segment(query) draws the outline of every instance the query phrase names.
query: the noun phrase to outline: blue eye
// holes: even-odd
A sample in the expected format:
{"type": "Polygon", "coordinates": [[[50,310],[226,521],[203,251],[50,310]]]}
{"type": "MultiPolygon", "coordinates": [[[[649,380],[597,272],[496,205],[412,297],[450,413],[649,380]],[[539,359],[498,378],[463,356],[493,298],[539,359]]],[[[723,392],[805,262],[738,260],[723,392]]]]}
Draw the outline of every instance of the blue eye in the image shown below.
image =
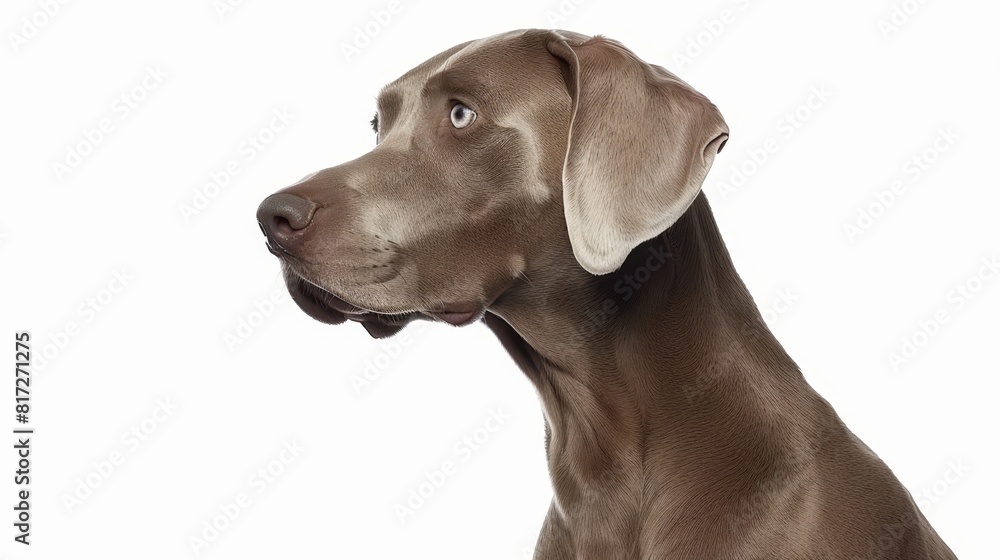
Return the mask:
{"type": "Polygon", "coordinates": [[[450,116],[452,125],[458,129],[466,128],[474,122],[477,116],[476,112],[461,103],[456,103],[452,108],[450,116]]]}

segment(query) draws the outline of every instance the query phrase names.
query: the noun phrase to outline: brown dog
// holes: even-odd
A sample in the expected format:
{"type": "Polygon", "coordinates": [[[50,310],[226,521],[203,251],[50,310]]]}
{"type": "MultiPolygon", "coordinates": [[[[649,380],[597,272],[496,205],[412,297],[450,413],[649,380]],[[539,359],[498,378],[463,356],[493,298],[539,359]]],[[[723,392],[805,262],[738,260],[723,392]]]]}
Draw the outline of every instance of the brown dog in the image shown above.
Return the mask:
{"type": "Polygon", "coordinates": [[[412,319],[432,317],[458,326],[485,320],[539,391],[546,417],[548,462],[555,493],[534,557],[548,560],[701,559],[862,559],[937,560],[954,558],[887,466],[845,427],[826,401],[814,392],[766,326],[733,266],[700,186],[729,133],[715,105],[669,72],[645,63],[615,41],[560,31],[525,30],[462,44],[435,56],[387,86],[378,97],[377,147],[359,159],[315,173],[263,201],[257,214],[271,251],[281,258],[289,292],[307,313],[323,322],[359,321],[375,337],[391,336],[412,319]]]}

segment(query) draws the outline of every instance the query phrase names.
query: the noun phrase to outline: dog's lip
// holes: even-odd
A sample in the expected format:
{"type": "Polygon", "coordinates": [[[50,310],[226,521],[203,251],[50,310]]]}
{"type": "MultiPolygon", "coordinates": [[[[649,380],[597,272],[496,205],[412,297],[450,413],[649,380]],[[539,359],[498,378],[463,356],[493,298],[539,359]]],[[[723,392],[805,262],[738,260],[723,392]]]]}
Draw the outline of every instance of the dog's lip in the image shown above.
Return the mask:
{"type": "MultiPolygon", "coordinates": [[[[353,304],[341,298],[334,293],[308,280],[289,268],[286,272],[286,282],[293,299],[301,309],[316,320],[329,324],[340,324],[349,319],[365,324],[366,328],[374,321],[389,327],[399,324],[405,324],[415,312],[395,314],[385,314],[369,310],[353,304]]],[[[448,305],[440,309],[422,312],[426,315],[455,326],[464,326],[479,320],[485,312],[485,306],[474,303],[459,303],[448,305]]]]}
{"type": "Polygon", "coordinates": [[[290,272],[286,274],[286,283],[293,300],[306,314],[321,322],[334,325],[342,323],[347,320],[351,306],[339,298],[294,273],[290,272]]]}
{"type": "Polygon", "coordinates": [[[378,338],[393,334],[412,319],[414,312],[408,312],[396,314],[384,314],[360,307],[346,301],[332,292],[313,283],[289,268],[286,272],[286,283],[293,299],[306,314],[321,322],[334,325],[342,323],[349,319],[363,324],[368,331],[378,338]]]}
{"type": "Polygon", "coordinates": [[[452,306],[445,309],[436,311],[429,311],[426,313],[440,320],[456,326],[463,326],[474,322],[482,316],[485,310],[481,307],[473,304],[461,304],[452,306]]]}

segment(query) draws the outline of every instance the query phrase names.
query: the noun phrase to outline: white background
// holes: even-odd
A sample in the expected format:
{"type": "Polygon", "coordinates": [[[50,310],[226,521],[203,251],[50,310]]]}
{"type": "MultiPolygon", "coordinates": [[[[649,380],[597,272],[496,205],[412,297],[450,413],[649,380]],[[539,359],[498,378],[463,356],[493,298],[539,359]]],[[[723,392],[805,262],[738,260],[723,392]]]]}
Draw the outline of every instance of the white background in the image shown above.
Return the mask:
{"type": "MultiPolygon", "coordinates": [[[[911,0],[886,29],[902,0],[819,2],[764,0],[645,4],[627,1],[466,3],[400,0],[396,14],[371,15],[388,8],[387,0],[351,4],[247,1],[226,12],[209,0],[149,4],[111,1],[70,3],[46,18],[42,2],[15,0],[3,4],[0,257],[3,261],[1,334],[31,330],[37,356],[51,356],[32,376],[31,548],[13,542],[14,450],[2,453],[2,558],[194,558],[191,541],[242,492],[251,500],[201,552],[201,558],[477,558],[519,560],[528,557],[551,496],[543,454],[543,423],[534,390],[483,325],[461,329],[420,323],[393,340],[375,342],[358,325],[324,326],[291,304],[253,216],[260,199],[311,172],[354,158],[375,144],[368,124],[380,86],[455,43],[516,28],[555,27],[617,38],[643,58],[676,72],[720,106],[732,135],[704,186],[738,269],[787,351],[852,429],[890,465],[961,559],[996,558],[1000,408],[996,403],[1000,322],[1000,279],[981,264],[1000,255],[996,169],[1000,64],[994,2],[911,0]],[[458,469],[402,524],[394,507],[447,460],[458,469]],[[55,170],[104,118],[114,127],[70,171],[55,170]],[[510,417],[476,451],[455,445],[484,426],[493,408],[510,417]],[[857,224],[861,207],[876,215],[859,236],[848,237],[844,224],[857,224]],[[921,345],[899,368],[889,362],[907,338],[921,345]],[[223,190],[207,187],[233,159],[239,167],[223,190]],[[250,135],[270,141],[251,158],[240,148],[250,135]],[[276,109],[293,115],[280,131],[265,131],[276,109]],[[282,472],[264,485],[255,473],[261,468],[282,472]],[[950,130],[955,140],[933,148],[939,130],[950,130]],[[140,88],[149,67],[167,75],[140,88]],[[121,95],[142,97],[125,115],[121,95]],[[294,443],[302,450],[280,462],[283,447],[294,443]],[[916,175],[913,156],[934,160],[916,175]],[[903,190],[890,201],[884,193],[896,180],[903,190]],[[750,172],[737,188],[731,182],[739,167],[750,172]],[[354,385],[370,362],[370,385],[354,385]],[[968,286],[971,299],[955,295],[959,284],[968,286]],[[136,428],[145,440],[122,436],[136,428]],[[182,205],[202,207],[186,217],[182,205]]],[[[3,424],[14,429],[13,376],[7,376],[3,424]]],[[[13,370],[12,340],[2,360],[13,370]]]]}

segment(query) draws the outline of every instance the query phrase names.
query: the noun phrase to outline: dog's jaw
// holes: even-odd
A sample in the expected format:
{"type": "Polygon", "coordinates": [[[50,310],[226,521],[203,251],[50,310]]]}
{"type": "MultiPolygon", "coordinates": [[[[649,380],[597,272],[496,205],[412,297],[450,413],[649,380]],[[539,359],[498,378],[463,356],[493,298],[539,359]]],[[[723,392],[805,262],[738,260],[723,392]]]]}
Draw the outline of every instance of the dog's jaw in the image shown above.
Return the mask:
{"type": "Polygon", "coordinates": [[[391,314],[378,313],[361,308],[346,301],[335,294],[307,280],[298,274],[288,265],[284,264],[283,268],[286,284],[293,300],[310,317],[326,324],[337,325],[349,320],[361,323],[370,335],[375,338],[384,338],[394,335],[418,315],[414,312],[391,314]]]}

